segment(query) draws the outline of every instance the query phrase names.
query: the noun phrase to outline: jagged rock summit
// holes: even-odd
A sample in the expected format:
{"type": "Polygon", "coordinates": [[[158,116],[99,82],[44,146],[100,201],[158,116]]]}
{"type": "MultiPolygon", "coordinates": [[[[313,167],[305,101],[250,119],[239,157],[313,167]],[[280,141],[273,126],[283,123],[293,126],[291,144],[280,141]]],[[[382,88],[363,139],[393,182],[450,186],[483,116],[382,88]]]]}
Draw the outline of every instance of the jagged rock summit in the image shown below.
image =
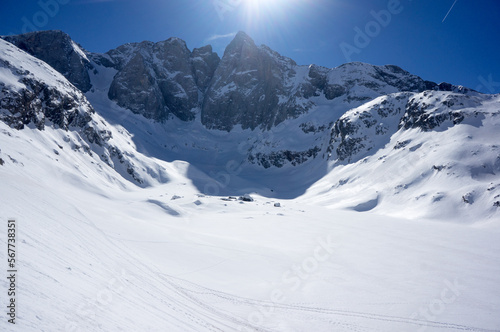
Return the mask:
{"type": "Polygon", "coordinates": [[[301,65],[263,45],[259,46],[245,33],[239,32],[229,44],[221,59],[209,45],[191,50],[182,39],[172,38],[159,42],[142,42],[123,45],[104,54],[90,53],[61,31],[42,31],[24,35],[3,37],[0,67],[0,119],[11,128],[47,131],[55,130],[63,137],[73,133],[73,139],[67,142],[71,149],[83,150],[100,171],[108,166],[133,183],[143,187],[168,180],[168,176],[156,160],[166,161],[183,160],[190,166],[192,180],[200,192],[216,195],[237,195],[256,191],[268,196],[295,198],[306,194],[334,206],[362,211],[404,204],[407,211],[440,211],[448,217],[458,213],[495,215],[500,205],[500,149],[494,140],[498,129],[499,96],[482,94],[467,88],[446,83],[429,82],[394,65],[377,66],[356,62],[330,68],[313,65],[301,65]]]}
{"type": "Polygon", "coordinates": [[[196,110],[199,106],[199,94],[204,93],[215,70],[220,60],[216,53],[212,52],[211,45],[190,52],[184,41],[177,38],[171,38],[165,41],[156,43],[146,42],[123,45],[116,49],[110,51],[106,54],[111,61],[111,66],[118,70],[111,84],[109,91],[109,98],[115,101],[121,106],[157,121],[166,121],[171,114],[184,121],[189,121],[195,118],[196,110]]]}
{"type": "Polygon", "coordinates": [[[244,129],[262,128],[268,130],[288,119],[294,119],[307,112],[325,100],[333,106],[345,103],[354,108],[378,96],[404,91],[419,92],[430,89],[451,91],[460,89],[449,84],[438,84],[426,81],[394,65],[376,66],[360,63],[351,63],[330,69],[315,65],[305,66],[296,64],[292,59],[283,56],[264,45],[258,47],[245,32],[239,32],[227,47],[221,60],[209,45],[190,51],[184,41],[178,38],[171,38],[157,43],[147,42],[125,44],[104,54],[91,53],[85,50],[62,31],[42,31],[3,38],[25,51],[49,64],[83,92],[89,92],[92,87],[90,76],[98,73],[97,66],[116,69],[116,73],[108,88],[108,97],[122,107],[159,122],[167,121],[172,116],[184,121],[193,121],[198,115],[205,128],[230,131],[237,125],[244,129]]]}

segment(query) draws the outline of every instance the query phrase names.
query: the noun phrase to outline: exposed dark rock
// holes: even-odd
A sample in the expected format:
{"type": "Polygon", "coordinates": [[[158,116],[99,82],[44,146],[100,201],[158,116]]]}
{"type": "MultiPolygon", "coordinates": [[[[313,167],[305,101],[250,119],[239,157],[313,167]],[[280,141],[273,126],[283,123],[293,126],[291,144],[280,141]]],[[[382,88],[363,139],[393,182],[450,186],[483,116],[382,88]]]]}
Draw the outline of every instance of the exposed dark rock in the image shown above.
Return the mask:
{"type": "Polygon", "coordinates": [[[213,52],[211,45],[208,45],[201,48],[195,48],[191,54],[191,58],[195,80],[197,85],[202,92],[205,92],[209,85],[220,62],[220,58],[217,54],[213,52]]]}
{"type": "Polygon", "coordinates": [[[143,183],[132,161],[123,154],[120,149],[111,143],[112,134],[105,123],[97,117],[93,108],[81,91],[79,90],[66,79],[45,63],[26,54],[12,44],[0,39],[1,47],[6,50],[5,54],[0,54],[0,67],[8,72],[18,82],[14,85],[10,82],[0,82],[0,120],[17,130],[21,130],[28,126],[33,126],[37,129],[42,131],[48,126],[66,131],[71,131],[77,134],[78,140],[73,140],[68,136],[63,140],[70,145],[73,150],[82,152],[92,156],[95,151],[99,151],[99,158],[114,169],[123,168],[136,183],[143,183]],[[19,56],[23,60],[18,63],[12,59],[19,56]],[[23,68],[30,68],[33,72],[23,68]],[[43,73],[38,77],[36,73],[43,73]]]}
{"type": "Polygon", "coordinates": [[[288,117],[300,114],[304,110],[292,103],[280,103],[280,95],[286,95],[285,78],[294,73],[292,67],[296,65],[292,60],[281,56],[265,46],[257,47],[251,38],[243,32],[239,32],[234,39],[227,47],[223,57],[215,73],[204,100],[202,111],[202,123],[209,128],[230,131],[235,125],[240,124],[244,129],[249,128],[254,129],[258,127],[269,128],[283,121],[288,117]]]}
{"type": "Polygon", "coordinates": [[[473,204],[474,202],[474,197],[473,193],[468,193],[462,196],[462,198],[463,202],[467,204],[473,204]]]}
{"type": "Polygon", "coordinates": [[[441,106],[434,103],[427,103],[419,98],[411,98],[406,107],[406,111],[400,123],[399,127],[404,129],[419,128],[425,131],[430,131],[447,121],[451,122],[453,125],[460,124],[464,119],[464,113],[458,110],[452,110],[449,106],[455,103],[449,100],[441,102],[441,105],[446,106],[445,110],[441,108],[439,112],[433,111],[441,106]]]}
{"type": "Polygon", "coordinates": [[[90,78],[88,72],[92,67],[83,49],[78,45],[65,33],[61,31],[54,30],[50,31],[44,31],[32,32],[20,35],[2,37],[7,41],[13,44],[24,51],[47,63],[64,76],[81,91],[86,92],[91,88],[90,78]]]}
{"type": "Polygon", "coordinates": [[[394,147],[395,150],[404,148],[409,144],[411,143],[411,140],[407,140],[400,142],[399,140],[394,147]]]}
{"type": "Polygon", "coordinates": [[[250,195],[246,194],[244,195],[239,197],[240,202],[241,201],[248,202],[253,202],[254,200],[250,195]]]}
{"type": "Polygon", "coordinates": [[[317,126],[313,124],[309,123],[302,123],[300,126],[300,127],[304,133],[308,134],[309,133],[319,133],[324,131],[330,128],[333,124],[333,122],[331,122],[327,125],[325,125],[317,126]]]}
{"type": "Polygon", "coordinates": [[[0,59],[0,66],[18,76],[19,83],[24,87],[14,89],[0,82],[0,119],[15,129],[22,129],[27,125],[32,124],[41,131],[47,123],[67,131],[71,127],[81,128],[89,141],[101,145],[107,138],[90,125],[94,112],[93,108],[82,93],[68,82],[63,82],[64,78],[60,81],[54,76],[59,85],[50,85],[43,80],[36,77],[28,71],[20,68],[4,59],[0,59]]]}
{"type": "Polygon", "coordinates": [[[219,62],[217,54],[212,52],[211,45],[195,50],[191,54],[184,41],[177,38],[171,38],[165,41],[156,43],[146,42],[124,45],[107,53],[115,68],[119,70],[112,83],[109,92],[109,98],[116,101],[119,105],[151,119],[158,121],[166,121],[171,114],[185,121],[193,120],[196,114],[196,110],[199,106],[199,93],[205,91],[219,62]]]}
{"type": "Polygon", "coordinates": [[[272,166],[279,168],[283,167],[286,163],[290,163],[291,165],[296,166],[316,157],[321,150],[317,145],[316,147],[309,149],[305,151],[290,151],[288,150],[272,152],[268,154],[266,154],[259,152],[255,154],[255,155],[251,153],[248,158],[249,162],[257,164],[265,168],[269,168],[272,166]]]}

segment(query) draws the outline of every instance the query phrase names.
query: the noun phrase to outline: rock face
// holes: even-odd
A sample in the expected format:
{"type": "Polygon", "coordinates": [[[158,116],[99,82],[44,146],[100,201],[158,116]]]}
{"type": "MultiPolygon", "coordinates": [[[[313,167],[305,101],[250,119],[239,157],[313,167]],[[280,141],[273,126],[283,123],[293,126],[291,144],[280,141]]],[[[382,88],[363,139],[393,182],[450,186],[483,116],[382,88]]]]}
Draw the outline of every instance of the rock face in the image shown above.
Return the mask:
{"type": "Polygon", "coordinates": [[[102,141],[88,126],[94,110],[81,91],[74,87],[59,73],[43,62],[20,52],[16,47],[0,39],[0,46],[5,53],[0,59],[0,67],[2,71],[2,81],[0,81],[0,119],[16,129],[22,129],[26,125],[32,124],[42,131],[47,122],[65,130],[72,126],[84,128],[92,141],[102,141]]]}
{"type": "MultiPolygon", "coordinates": [[[[332,159],[342,162],[354,162],[384,147],[390,140],[391,136],[399,130],[417,129],[423,131],[442,130],[459,124],[463,122],[479,123],[484,116],[479,109],[486,98],[480,97],[475,91],[461,89],[461,93],[446,91],[425,91],[421,93],[412,93],[408,92],[398,93],[380,97],[361,106],[348,111],[337,120],[331,129],[330,141],[327,151],[332,159]]],[[[403,141],[396,144],[393,149],[404,148],[408,143],[403,141]]]]}
{"type": "Polygon", "coordinates": [[[229,131],[236,125],[241,125],[243,129],[259,127],[269,129],[287,119],[296,117],[306,112],[315,105],[313,98],[322,97],[328,100],[358,104],[384,94],[403,91],[422,91],[426,89],[426,83],[422,79],[395,66],[386,66],[380,67],[359,63],[353,63],[330,69],[314,65],[308,66],[299,66],[292,60],[282,56],[265,46],[257,47],[251,38],[241,31],[228,46],[205,97],[202,112],[202,123],[209,128],[229,131]]]}
{"type": "Polygon", "coordinates": [[[90,77],[88,72],[92,67],[85,51],[71,39],[68,35],[61,31],[41,31],[12,36],[2,37],[7,41],[15,45],[22,50],[43,61],[50,65],[65,77],[79,89],[83,92],[89,91],[91,87],[90,77]]]}
{"type": "Polygon", "coordinates": [[[19,131],[27,126],[33,126],[42,132],[49,125],[53,128],[76,133],[78,139],[74,140],[68,137],[67,141],[73,150],[84,152],[91,156],[96,152],[100,159],[116,170],[122,167],[135,182],[142,183],[142,179],[138,175],[132,161],[115,145],[111,143],[112,133],[104,120],[96,114],[92,106],[80,90],[79,90],[58,72],[46,63],[27,54],[10,43],[0,39],[0,120],[19,131]]]}
{"type": "Polygon", "coordinates": [[[386,145],[392,136],[398,129],[398,125],[402,116],[405,112],[408,101],[413,94],[408,92],[403,92],[377,98],[359,107],[353,109],[347,112],[336,121],[331,130],[330,141],[327,151],[332,159],[336,159],[340,162],[353,162],[362,158],[371,151],[376,151],[386,145]]]}
{"type": "Polygon", "coordinates": [[[146,42],[124,45],[107,53],[118,72],[113,81],[109,90],[109,98],[116,101],[120,106],[127,108],[148,118],[164,122],[171,114],[185,121],[194,120],[199,103],[199,94],[204,92],[220,60],[216,53],[208,46],[190,52],[184,41],[177,38],[171,38],[166,41],[158,43],[146,42]]]}
{"type": "Polygon", "coordinates": [[[241,125],[244,129],[249,128],[253,129],[257,127],[269,128],[281,122],[286,118],[300,114],[305,109],[287,102],[294,97],[290,95],[291,91],[286,85],[288,79],[295,74],[294,68],[296,64],[290,59],[283,57],[264,46],[257,47],[251,38],[241,31],[228,46],[213,78],[204,100],[202,112],[202,122],[207,128],[230,131],[236,125],[241,125]]]}
{"type": "Polygon", "coordinates": [[[410,99],[406,107],[406,111],[401,120],[399,127],[404,129],[419,128],[424,131],[429,131],[446,124],[451,127],[464,121],[466,117],[470,116],[469,112],[463,110],[467,108],[477,108],[481,103],[474,95],[474,93],[465,95],[463,94],[450,94],[431,92],[429,91],[410,99]]]}
{"type": "Polygon", "coordinates": [[[350,63],[331,69],[314,65],[308,66],[299,66],[292,60],[282,56],[265,46],[257,47],[251,38],[241,31],[228,46],[213,78],[204,100],[202,111],[202,122],[207,128],[230,131],[235,125],[241,125],[243,129],[253,129],[258,128],[269,129],[288,119],[295,118],[313,108],[321,98],[331,101],[332,107],[343,102],[355,107],[382,95],[406,91],[419,92],[429,89],[454,89],[452,85],[438,85],[432,82],[428,82],[393,65],[377,66],[361,63],[350,63]]]}
{"type": "Polygon", "coordinates": [[[259,129],[268,130],[288,119],[294,119],[321,104],[327,103],[333,108],[343,104],[347,109],[357,107],[380,96],[404,91],[419,92],[426,90],[452,91],[464,93],[471,90],[444,83],[438,84],[426,81],[393,65],[375,66],[362,63],[351,63],[330,69],[314,65],[308,66],[298,66],[294,61],[275,52],[266,46],[256,46],[253,40],[243,32],[239,32],[226,49],[222,59],[207,46],[190,51],[183,40],[172,38],[158,43],[148,42],[126,44],[104,54],[94,54],[85,51],[61,31],[43,31],[3,38],[34,56],[46,62],[62,74],[81,91],[86,92],[91,88],[89,71],[97,72],[94,64],[115,68],[117,72],[109,87],[108,97],[120,106],[159,122],[175,117],[184,121],[193,121],[199,113],[203,125],[209,129],[229,131],[238,125],[245,129],[259,129]]]}

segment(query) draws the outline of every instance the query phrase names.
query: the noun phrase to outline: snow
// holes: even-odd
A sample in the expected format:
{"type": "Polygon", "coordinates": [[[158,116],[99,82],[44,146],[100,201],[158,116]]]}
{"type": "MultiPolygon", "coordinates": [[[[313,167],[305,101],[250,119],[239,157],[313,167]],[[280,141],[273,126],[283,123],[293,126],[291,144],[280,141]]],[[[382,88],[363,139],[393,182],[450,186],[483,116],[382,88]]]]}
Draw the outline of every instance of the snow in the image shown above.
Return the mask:
{"type": "Polygon", "coordinates": [[[47,85],[57,87],[60,91],[71,92],[70,83],[58,72],[44,62],[40,60],[35,59],[28,54],[0,38],[0,47],[2,59],[3,60],[0,69],[0,82],[5,83],[18,90],[22,89],[26,86],[19,82],[17,78],[19,74],[12,72],[12,64],[15,64],[16,70],[21,70],[27,73],[28,77],[35,77],[40,81],[45,82],[47,85]]]}
{"type": "Polygon", "coordinates": [[[23,89],[27,87],[26,86],[20,82],[19,83],[18,76],[14,75],[10,69],[4,67],[0,67],[0,82],[8,88],[14,89],[18,91],[23,89]]]}
{"type": "MultiPolygon", "coordinates": [[[[373,154],[361,154],[350,165],[318,158],[302,166],[265,169],[246,163],[247,150],[270,152],[277,147],[299,149],[328,143],[330,127],[320,134],[302,132],[298,124],[326,125],[343,114],[353,120],[390,97],[381,97],[365,105],[340,104],[332,109],[323,95],[313,100],[318,106],[299,118],[265,132],[237,129],[229,132],[206,130],[198,120],[188,123],[175,119],[160,125],[119,107],[107,98],[108,87],[116,71],[94,64],[99,74],[91,75],[93,90],[85,94],[97,112],[92,120],[113,133],[111,140],[136,167],[145,184],[138,186],[114,159],[115,169],[102,162],[96,145],[91,155],[71,147],[82,142],[77,133],[47,126],[43,132],[32,128],[17,131],[0,122],[0,217],[5,228],[0,231],[0,248],[6,248],[6,219],[15,218],[18,224],[18,326],[8,324],[5,315],[0,319],[0,331],[356,331],[500,331],[500,270],[499,211],[492,205],[500,196],[500,181],[496,172],[500,158],[498,109],[500,96],[471,99],[464,111],[482,114],[469,122],[425,133],[418,129],[399,130],[387,137],[372,136],[373,154]],[[249,194],[255,201],[221,200],[229,195],[237,197],[249,194]]],[[[2,55],[52,85],[63,88],[68,82],[46,65],[22,53],[8,55],[13,48],[1,40],[2,55]]],[[[0,81],[10,88],[16,89],[14,72],[2,66],[0,81]]],[[[455,96],[450,92],[429,95],[425,103],[435,103],[455,96]]],[[[1,304],[6,306],[7,278],[0,279],[1,304]]],[[[376,118],[395,130],[396,118],[376,118]]],[[[6,262],[6,249],[0,250],[0,261],[6,262]]]]}
{"type": "Polygon", "coordinates": [[[89,60],[83,50],[73,41],[71,41],[72,46],[75,51],[79,56],[87,61],[89,61],[89,60]]]}
{"type": "MultiPolygon", "coordinates": [[[[114,184],[105,178],[111,174],[109,170],[99,171],[88,157],[69,149],[57,139],[58,130],[50,130],[42,135],[36,130],[15,131],[1,124],[2,151],[0,155],[7,163],[1,167],[1,218],[15,217],[18,221],[19,261],[19,327],[24,331],[56,330],[93,331],[147,330],[194,331],[216,330],[229,331],[382,331],[393,330],[416,331],[428,325],[428,331],[494,331],[500,328],[496,313],[500,305],[500,292],[497,286],[500,273],[498,222],[464,224],[420,219],[410,220],[365,213],[326,209],[323,203],[306,202],[302,199],[283,200],[280,210],[273,207],[275,200],[253,194],[254,202],[222,201],[217,197],[200,195],[189,179],[189,164],[160,162],[172,178],[169,183],[140,189],[116,176],[114,184]],[[52,138],[65,148],[48,144],[52,138]],[[181,198],[171,201],[173,194],[181,198]]],[[[0,321],[3,330],[14,331],[4,320],[0,321]]],[[[0,286],[5,290],[7,283],[3,279],[0,286]]]]}

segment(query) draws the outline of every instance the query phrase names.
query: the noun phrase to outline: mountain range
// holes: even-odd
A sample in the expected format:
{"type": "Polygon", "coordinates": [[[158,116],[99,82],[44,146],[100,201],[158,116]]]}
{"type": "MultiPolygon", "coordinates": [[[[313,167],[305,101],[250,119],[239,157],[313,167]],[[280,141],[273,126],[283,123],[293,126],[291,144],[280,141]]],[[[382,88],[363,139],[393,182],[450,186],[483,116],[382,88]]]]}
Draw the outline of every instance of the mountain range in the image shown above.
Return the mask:
{"type": "Polygon", "coordinates": [[[7,243],[15,237],[16,282],[2,277],[1,294],[12,294],[0,301],[6,307],[16,302],[16,326],[0,318],[1,331],[196,331],[481,331],[500,331],[499,313],[500,240],[500,95],[487,95],[459,85],[429,82],[394,65],[378,66],[356,62],[333,68],[299,64],[265,46],[258,46],[243,31],[236,35],[221,57],[208,46],[190,50],[182,39],[126,44],[103,54],[89,52],[62,31],[42,31],[0,38],[0,220],[15,220],[16,235],[0,231],[0,260],[7,262],[7,243]]]}
{"type": "Polygon", "coordinates": [[[321,191],[321,195],[331,206],[349,208],[368,205],[370,209],[385,205],[400,205],[399,211],[418,205],[419,215],[432,216],[438,211],[447,211],[440,217],[453,215],[486,216],[498,215],[500,188],[497,175],[500,170],[500,150],[495,139],[498,128],[499,96],[482,94],[462,86],[426,81],[394,65],[376,66],[363,63],[349,63],[330,69],[315,65],[300,65],[265,46],[258,46],[242,31],[236,35],[220,58],[209,45],[190,51],[185,42],[176,37],[158,43],[146,42],[125,44],[104,54],[90,53],[61,31],[43,31],[2,38],[2,67],[7,76],[2,81],[1,120],[19,130],[28,125],[43,131],[47,124],[78,136],[69,144],[91,155],[95,152],[99,160],[139,186],[149,186],[163,178],[159,167],[143,166],[148,156],[164,160],[184,160],[209,177],[203,180],[192,179],[202,193],[224,194],[254,192],[271,197],[296,198],[328,182],[332,189],[321,191]],[[120,145],[110,129],[110,123],[123,126],[122,132],[134,137],[135,149],[120,145]],[[385,174],[384,168],[390,169],[393,175],[386,181],[368,174],[385,174]],[[229,168],[237,169],[239,174],[228,173],[229,168]],[[369,195],[365,186],[375,188],[369,195]],[[22,65],[15,58],[27,59],[22,65]]]}

